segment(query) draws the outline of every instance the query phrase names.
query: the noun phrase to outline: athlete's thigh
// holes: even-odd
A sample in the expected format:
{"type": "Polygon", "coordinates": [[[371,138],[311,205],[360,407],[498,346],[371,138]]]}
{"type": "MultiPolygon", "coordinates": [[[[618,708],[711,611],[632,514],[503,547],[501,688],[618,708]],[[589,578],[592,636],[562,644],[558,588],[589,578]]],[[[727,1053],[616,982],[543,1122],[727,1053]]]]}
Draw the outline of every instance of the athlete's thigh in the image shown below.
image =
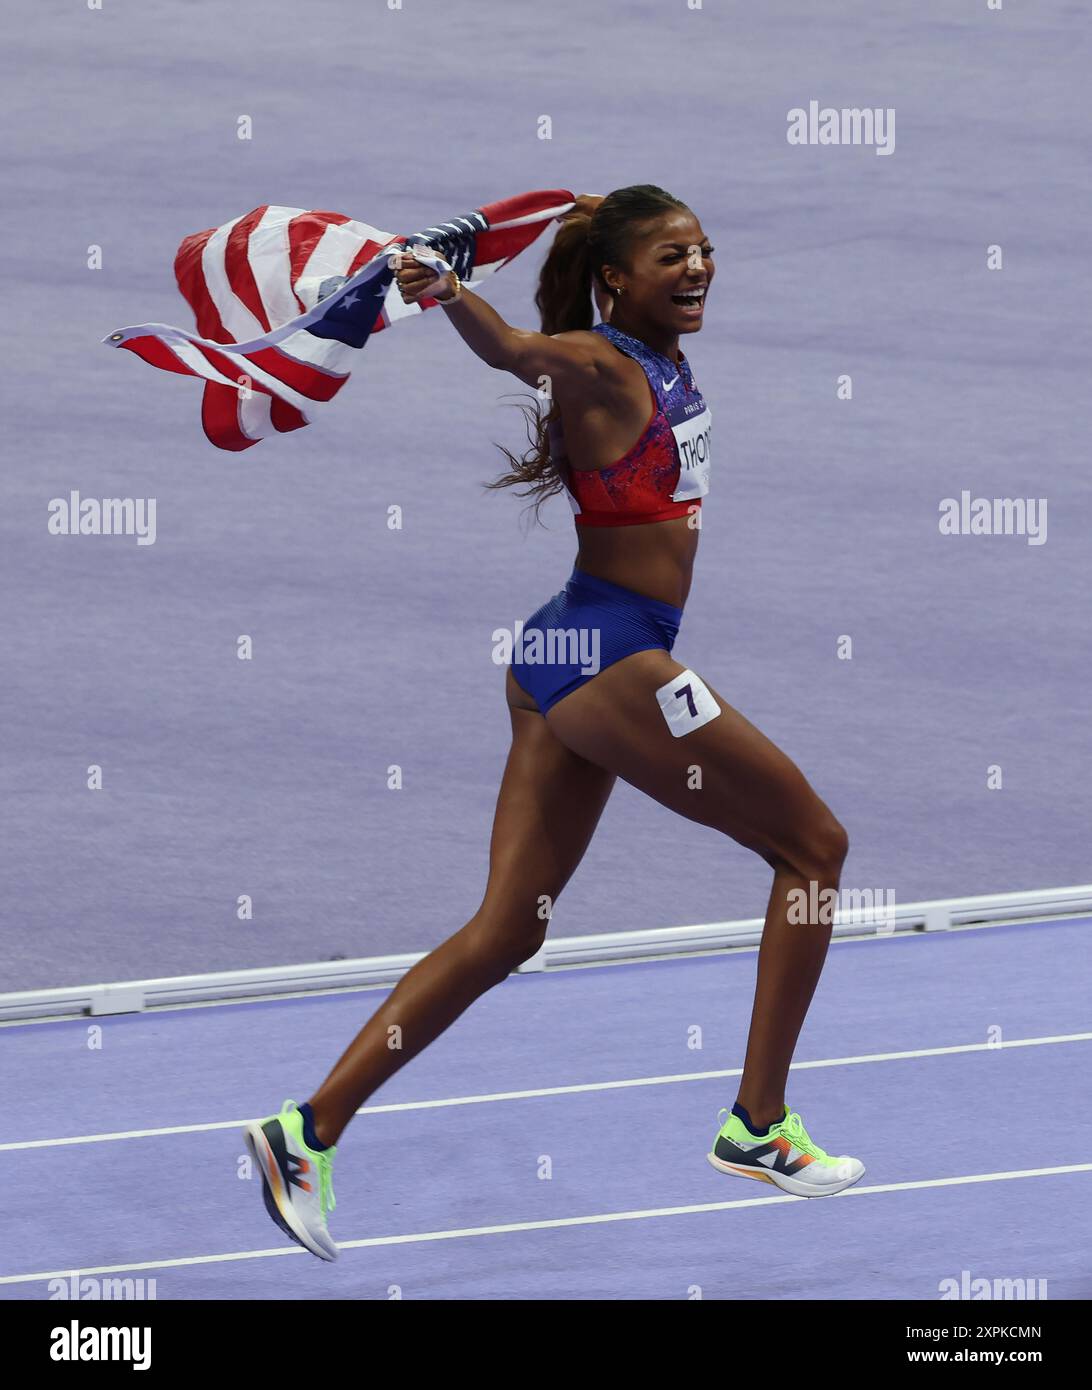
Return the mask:
{"type": "Polygon", "coordinates": [[[667,686],[666,699],[676,709],[686,702],[685,682],[674,684],[685,669],[663,649],[636,653],[611,666],[555,705],[546,720],[564,745],[609,770],[687,818],[713,827],[762,854],[797,861],[807,849],[806,839],[818,821],[833,818],[796,765],[713,688],[706,686],[721,712],[705,723],[674,735],[656,694],[667,686]]]}
{"type": "Polygon", "coordinates": [[[560,742],[541,714],[530,709],[510,706],[512,742],[500,787],[490,845],[489,877],[483,908],[508,919],[514,915],[524,921],[529,911],[537,914],[540,898],[556,900],[583,857],[616,780],[614,773],[590,761],[560,742]]]}

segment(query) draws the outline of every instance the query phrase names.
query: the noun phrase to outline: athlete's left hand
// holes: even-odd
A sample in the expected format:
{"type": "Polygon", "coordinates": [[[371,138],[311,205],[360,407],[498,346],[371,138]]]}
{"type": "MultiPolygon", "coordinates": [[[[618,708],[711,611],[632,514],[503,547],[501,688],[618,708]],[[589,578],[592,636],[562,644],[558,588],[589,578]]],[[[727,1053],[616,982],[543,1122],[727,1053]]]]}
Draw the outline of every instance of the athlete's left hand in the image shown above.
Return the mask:
{"type": "Polygon", "coordinates": [[[573,205],[568,212],[561,214],[558,220],[563,221],[582,215],[591,217],[599,205],[604,199],[605,195],[593,195],[584,193],[577,195],[573,205]]]}

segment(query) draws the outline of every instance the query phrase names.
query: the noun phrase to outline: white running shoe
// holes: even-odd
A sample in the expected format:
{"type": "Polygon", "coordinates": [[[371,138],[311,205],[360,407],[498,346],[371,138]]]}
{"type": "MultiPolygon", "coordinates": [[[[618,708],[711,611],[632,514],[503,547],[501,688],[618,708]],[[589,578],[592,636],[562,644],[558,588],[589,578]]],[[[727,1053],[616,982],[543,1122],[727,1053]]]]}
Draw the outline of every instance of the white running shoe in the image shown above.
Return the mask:
{"type": "Polygon", "coordinates": [[[243,1130],[245,1141],[262,1177],[264,1203],[271,1217],[288,1236],[316,1256],[329,1261],[337,1259],[338,1249],[327,1229],[327,1213],[335,1208],[331,1171],[336,1145],[318,1153],[308,1147],[303,1138],[303,1118],[294,1101],[286,1100],[279,1115],[248,1123],[243,1130]]]}
{"type": "Polygon", "coordinates": [[[762,1180],[796,1196],[809,1197],[833,1195],[855,1184],[866,1172],[860,1159],[847,1156],[831,1157],[809,1137],[799,1114],[786,1107],[784,1118],[761,1137],[755,1136],[736,1114],[721,1109],[717,1118],[727,1113],[729,1117],[718,1133],[708,1160],[718,1171],[762,1180]]]}

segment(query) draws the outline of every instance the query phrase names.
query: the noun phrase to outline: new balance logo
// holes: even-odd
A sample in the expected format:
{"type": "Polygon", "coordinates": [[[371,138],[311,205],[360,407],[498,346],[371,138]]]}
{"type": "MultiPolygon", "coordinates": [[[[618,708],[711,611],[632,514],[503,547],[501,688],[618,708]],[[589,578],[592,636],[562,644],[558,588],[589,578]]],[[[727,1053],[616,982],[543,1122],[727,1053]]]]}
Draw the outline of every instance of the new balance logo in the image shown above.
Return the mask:
{"type": "Polygon", "coordinates": [[[301,1174],[309,1173],[311,1165],[307,1160],[290,1153],[287,1156],[287,1175],[289,1183],[294,1184],[309,1193],[313,1190],[310,1183],[302,1179],[301,1174]]]}
{"type": "Polygon", "coordinates": [[[765,1168],[788,1175],[792,1175],[812,1162],[811,1157],[792,1147],[774,1143],[767,1146],[751,1148],[740,1152],[746,1159],[765,1168]]]}

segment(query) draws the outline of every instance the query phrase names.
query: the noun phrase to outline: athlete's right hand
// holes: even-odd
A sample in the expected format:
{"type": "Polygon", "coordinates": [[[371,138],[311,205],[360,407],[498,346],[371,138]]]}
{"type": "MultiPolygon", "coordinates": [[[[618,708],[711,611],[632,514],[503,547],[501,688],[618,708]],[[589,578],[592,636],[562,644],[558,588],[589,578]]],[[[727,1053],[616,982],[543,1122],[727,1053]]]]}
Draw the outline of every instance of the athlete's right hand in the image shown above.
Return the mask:
{"type": "Polygon", "coordinates": [[[397,265],[395,277],[404,302],[408,304],[415,303],[422,298],[439,296],[443,298],[450,294],[454,288],[448,274],[438,275],[433,268],[422,264],[408,251],[403,251],[397,265]]]}

